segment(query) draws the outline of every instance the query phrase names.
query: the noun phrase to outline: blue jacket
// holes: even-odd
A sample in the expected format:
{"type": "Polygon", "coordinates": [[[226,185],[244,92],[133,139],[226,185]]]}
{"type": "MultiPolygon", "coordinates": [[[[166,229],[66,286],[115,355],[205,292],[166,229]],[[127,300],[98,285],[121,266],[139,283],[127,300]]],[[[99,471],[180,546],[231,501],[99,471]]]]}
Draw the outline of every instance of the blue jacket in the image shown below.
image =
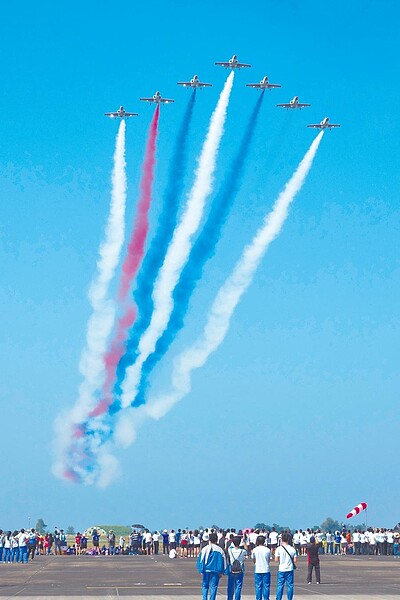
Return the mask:
{"type": "Polygon", "coordinates": [[[220,574],[226,574],[227,570],[227,564],[225,554],[222,549],[218,546],[214,544],[209,544],[203,548],[197,560],[197,564],[196,565],[199,573],[203,574],[207,572],[212,572],[220,574]]]}

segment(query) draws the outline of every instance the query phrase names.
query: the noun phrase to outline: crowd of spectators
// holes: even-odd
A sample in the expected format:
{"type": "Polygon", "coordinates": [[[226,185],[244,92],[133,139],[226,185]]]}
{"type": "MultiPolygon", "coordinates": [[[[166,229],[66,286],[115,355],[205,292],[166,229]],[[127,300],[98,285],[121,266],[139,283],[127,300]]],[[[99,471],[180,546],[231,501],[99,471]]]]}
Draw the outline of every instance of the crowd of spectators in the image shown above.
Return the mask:
{"type": "Polygon", "coordinates": [[[310,539],[314,537],[319,547],[320,554],[341,555],[367,555],[400,557],[400,534],[397,530],[381,528],[356,529],[352,532],[347,530],[325,532],[321,530],[304,529],[279,531],[262,529],[250,529],[238,530],[234,529],[220,530],[212,528],[198,529],[154,530],[133,528],[129,535],[116,536],[113,529],[101,537],[99,530],[92,529],[89,536],[79,532],[68,537],[63,530],[56,527],[54,531],[43,534],[38,533],[35,529],[14,531],[4,531],[0,529],[0,563],[26,563],[37,555],[51,554],[56,555],[154,555],[163,554],[173,558],[197,558],[202,548],[208,544],[210,533],[217,533],[217,544],[225,551],[231,543],[234,536],[240,535],[245,545],[251,551],[255,548],[258,535],[264,536],[273,556],[281,542],[283,533],[288,533],[292,544],[300,557],[305,556],[310,539]]]}

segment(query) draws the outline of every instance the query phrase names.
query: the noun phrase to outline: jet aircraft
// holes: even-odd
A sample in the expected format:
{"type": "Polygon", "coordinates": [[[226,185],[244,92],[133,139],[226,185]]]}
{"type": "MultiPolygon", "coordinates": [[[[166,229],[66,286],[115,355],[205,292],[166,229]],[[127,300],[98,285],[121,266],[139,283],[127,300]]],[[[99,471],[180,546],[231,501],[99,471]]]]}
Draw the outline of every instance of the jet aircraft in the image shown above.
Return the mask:
{"type": "Polygon", "coordinates": [[[227,62],[215,62],[215,65],[222,66],[226,68],[235,69],[246,68],[251,67],[251,65],[246,63],[239,63],[237,59],[237,55],[233,55],[233,57],[227,62]]]}
{"type": "Polygon", "coordinates": [[[165,104],[174,102],[174,100],[172,99],[163,98],[158,90],[156,93],[151,97],[144,97],[139,99],[142,101],[158,104],[165,104]]]}
{"type": "Polygon", "coordinates": [[[109,116],[111,118],[119,118],[123,119],[135,116],[138,116],[138,113],[133,113],[125,111],[124,107],[120,106],[118,110],[114,112],[111,112],[105,113],[105,116],[109,116]]]}
{"type": "Polygon", "coordinates": [[[314,128],[322,130],[335,128],[340,127],[340,124],[333,124],[329,122],[329,118],[325,117],[320,123],[316,124],[311,124],[307,125],[307,127],[312,128],[314,128]]]}
{"type": "Polygon", "coordinates": [[[300,97],[296,96],[288,103],[277,104],[276,106],[281,107],[283,107],[287,109],[294,109],[299,108],[301,111],[301,108],[312,106],[310,104],[306,103],[301,103],[299,102],[299,98],[300,97]]]}
{"type": "Polygon", "coordinates": [[[198,75],[194,75],[192,79],[190,81],[182,82],[177,82],[177,86],[178,85],[185,87],[190,87],[195,89],[200,88],[206,87],[210,87],[213,85],[212,84],[199,81],[198,75]]]}
{"type": "Polygon", "coordinates": [[[258,83],[254,83],[246,84],[248,88],[249,87],[250,87],[263,90],[276,88],[280,88],[282,86],[279,84],[273,84],[269,83],[268,77],[266,76],[258,83]]]}

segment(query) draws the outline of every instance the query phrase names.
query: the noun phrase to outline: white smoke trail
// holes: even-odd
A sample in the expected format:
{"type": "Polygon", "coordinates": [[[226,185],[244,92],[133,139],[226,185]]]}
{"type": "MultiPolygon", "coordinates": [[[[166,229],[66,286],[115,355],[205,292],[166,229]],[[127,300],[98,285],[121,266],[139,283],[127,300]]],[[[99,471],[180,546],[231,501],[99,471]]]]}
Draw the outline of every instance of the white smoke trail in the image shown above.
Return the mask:
{"type": "Polygon", "coordinates": [[[173,308],[173,292],[183,267],[188,258],[192,243],[192,238],[199,226],[204,209],[206,198],[211,193],[218,149],[222,137],[229,99],[233,83],[234,74],[232,71],[227,79],[215,109],[211,117],[208,132],[199,159],[194,184],[189,194],[184,213],[175,231],[163,264],[154,286],[153,297],[154,309],[151,321],[148,328],[140,340],[138,348],[138,357],[133,365],[128,367],[122,386],[121,406],[126,409],[135,398],[143,364],[147,358],[154,350],[158,339],[166,327],[173,308]]]}
{"type": "MultiPolygon", "coordinates": [[[[113,159],[112,186],[110,209],[105,231],[105,236],[99,250],[99,258],[97,262],[97,273],[90,286],[88,295],[92,311],[87,325],[86,344],[82,352],[79,367],[83,380],[79,388],[78,398],[74,406],[68,414],[62,414],[56,423],[58,453],[62,454],[66,450],[71,439],[71,426],[84,421],[95,403],[94,393],[101,386],[105,371],[103,358],[107,348],[107,341],[114,323],[116,310],[115,303],[107,298],[109,287],[119,261],[125,234],[125,214],[127,186],[125,152],[125,134],[126,124],[122,119],[117,133],[115,150],[113,159]]],[[[56,467],[57,473],[60,469],[56,467]]]]}
{"type": "Polygon", "coordinates": [[[231,274],[220,289],[211,308],[206,325],[202,334],[194,344],[178,356],[174,363],[172,378],[173,391],[150,400],[148,404],[143,406],[136,419],[137,424],[141,423],[145,414],[155,419],[161,418],[179,401],[191,391],[191,377],[192,371],[204,365],[211,353],[219,347],[227,334],[232,316],[243,294],[252,282],[256,270],[270,244],[278,235],[287,217],[289,206],[304,183],[323,135],[321,131],[311,145],[295,172],[278,197],[271,212],[265,217],[263,225],[258,231],[252,241],[245,249],[231,274]]]}
{"type": "Polygon", "coordinates": [[[86,339],[86,346],[82,352],[79,369],[84,379],[80,387],[78,399],[72,413],[73,420],[79,422],[82,418],[86,418],[95,401],[93,395],[102,383],[104,375],[104,362],[103,358],[107,348],[107,341],[114,323],[116,307],[114,301],[107,299],[108,289],[119,261],[125,235],[125,216],[127,181],[126,176],[125,145],[125,121],[121,120],[116,142],[112,175],[112,188],[110,210],[105,233],[105,237],[99,249],[99,259],[97,263],[97,275],[91,284],[89,291],[89,298],[93,312],[88,321],[86,339]]]}

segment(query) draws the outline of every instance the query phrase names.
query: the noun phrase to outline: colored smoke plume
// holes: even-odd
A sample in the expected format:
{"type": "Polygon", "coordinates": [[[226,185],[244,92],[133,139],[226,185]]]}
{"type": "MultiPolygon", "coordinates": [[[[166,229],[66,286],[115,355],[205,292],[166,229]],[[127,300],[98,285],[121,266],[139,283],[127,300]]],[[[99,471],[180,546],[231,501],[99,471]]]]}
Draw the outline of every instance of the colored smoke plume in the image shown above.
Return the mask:
{"type": "Polygon", "coordinates": [[[155,283],[153,293],[154,311],[148,328],[139,341],[138,356],[134,364],[127,368],[125,378],[121,386],[122,391],[121,404],[122,408],[128,407],[136,396],[143,363],[154,349],[157,341],[167,325],[173,306],[172,294],[183,267],[188,258],[191,248],[193,235],[197,232],[203,213],[206,199],[211,193],[218,149],[222,137],[228,104],[235,74],[231,72],[227,79],[215,109],[211,117],[209,128],[199,159],[194,183],[187,200],[183,215],[175,230],[162,267],[155,283]]]}

